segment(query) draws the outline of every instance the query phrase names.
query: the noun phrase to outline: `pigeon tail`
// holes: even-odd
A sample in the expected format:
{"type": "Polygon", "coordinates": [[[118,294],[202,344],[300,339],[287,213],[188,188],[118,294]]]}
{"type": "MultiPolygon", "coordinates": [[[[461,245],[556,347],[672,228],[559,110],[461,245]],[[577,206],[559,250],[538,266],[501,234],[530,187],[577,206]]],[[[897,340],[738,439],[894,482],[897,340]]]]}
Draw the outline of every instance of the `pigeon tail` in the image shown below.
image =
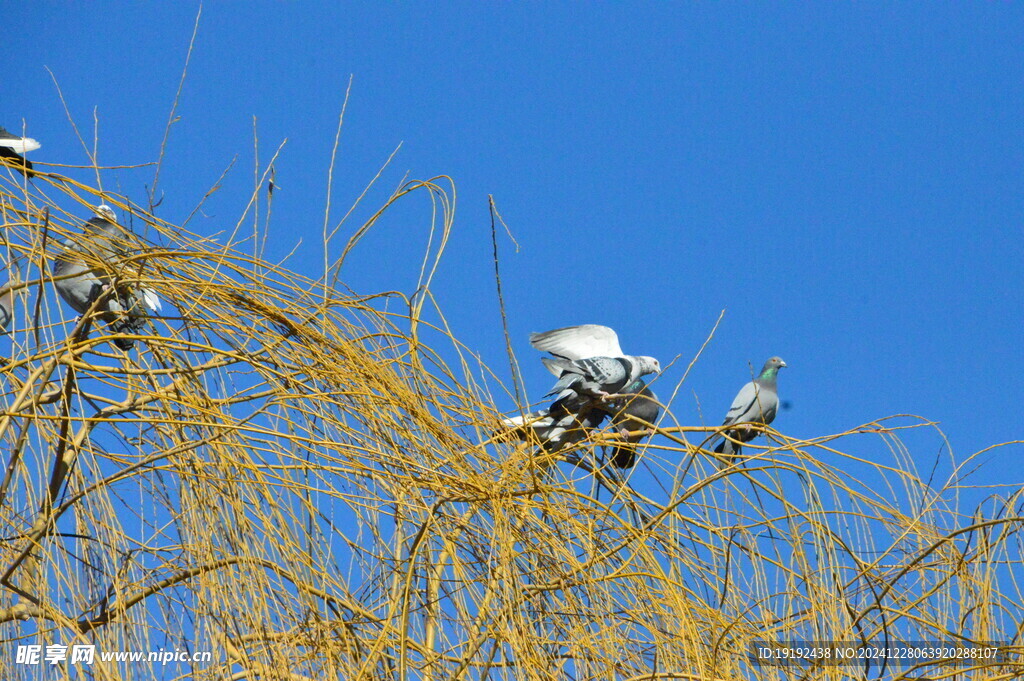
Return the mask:
{"type": "Polygon", "coordinates": [[[39,149],[42,146],[35,139],[26,137],[21,137],[11,133],[4,128],[0,126],[0,146],[9,149],[13,152],[21,154],[39,149]]]}
{"type": "Polygon", "coordinates": [[[0,159],[8,159],[5,163],[0,160],[0,164],[8,165],[29,178],[36,176],[31,163],[20,154],[40,148],[40,144],[35,139],[19,136],[11,133],[4,128],[0,126],[0,159]]]}
{"type": "Polygon", "coordinates": [[[614,466],[620,469],[630,469],[635,465],[636,459],[636,452],[635,445],[621,445],[616,447],[612,454],[612,462],[614,466]]]}
{"type": "Polygon", "coordinates": [[[108,302],[108,311],[119,313],[117,319],[109,323],[110,330],[119,336],[114,341],[117,346],[125,350],[130,350],[135,345],[135,339],[128,337],[137,334],[145,328],[148,317],[148,307],[145,291],[119,291],[116,300],[112,299],[108,302]]]}
{"type": "Polygon", "coordinates": [[[156,292],[148,288],[143,288],[140,292],[142,296],[143,302],[148,312],[154,314],[160,314],[162,311],[162,303],[156,292]]]}
{"type": "Polygon", "coordinates": [[[145,317],[138,316],[130,314],[111,324],[111,329],[118,333],[135,334],[142,330],[145,325],[145,317]]]}
{"type": "Polygon", "coordinates": [[[549,410],[544,409],[525,414],[508,417],[502,420],[503,429],[507,431],[517,431],[528,425],[531,428],[536,429],[551,425],[554,421],[549,415],[549,410]]]}
{"type": "Polygon", "coordinates": [[[120,349],[125,351],[129,351],[133,349],[135,345],[135,341],[133,338],[126,336],[116,336],[113,340],[114,345],[120,349]]]}
{"type": "Polygon", "coordinates": [[[742,446],[725,437],[720,436],[721,440],[714,449],[713,451],[720,456],[715,456],[717,466],[719,470],[726,468],[734,464],[737,458],[742,453],[742,446]]]}

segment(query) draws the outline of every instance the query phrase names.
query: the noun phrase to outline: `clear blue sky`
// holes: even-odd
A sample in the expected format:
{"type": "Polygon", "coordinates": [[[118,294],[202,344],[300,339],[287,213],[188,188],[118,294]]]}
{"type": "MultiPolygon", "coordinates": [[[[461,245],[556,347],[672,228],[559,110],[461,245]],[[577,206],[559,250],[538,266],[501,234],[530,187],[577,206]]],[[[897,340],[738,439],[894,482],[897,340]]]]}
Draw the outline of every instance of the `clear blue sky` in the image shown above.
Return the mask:
{"type": "MultiPolygon", "coordinates": [[[[532,398],[539,398],[551,381],[527,343],[528,332],[591,321],[616,327],[627,351],[684,360],[657,383],[665,396],[724,308],[724,323],[673,407],[680,422],[698,424],[697,395],[709,422],[716,425],[753,365],[776,353],[788,360],[779,391],[792,406],[775,421],[782,432],[805,437],[837,432],[892,413],[915,413],[941,422],[959,458],[988,445],[1024,436],[1019,397],[1024,321],[1024,7],[999,3],[884,4],[536,3],[379,4],[208,3],[160,179],[163,218],[180,222],[237,154],[239,163],[192,229],[204,234],[231,229],[247,201],[252,179],[252,118],[257,117],[263,161],[287,138],[278,166],[272,235],[274,253],[283,254],[304,239],[291,267],[316,274],[331,146],[348,78],[355,76],[335,179],[335,215],[338,219],[400,141],[404,146],[358,217],[378,206],[407,170],[414,179],[448,173],[457,183],[459,201],[454,237],[435,289],[456,333],[491,365],[508,376],[492,275],[487,196],[493,194],[522,249],[503,241],[503,275],[510,324],[532,398]]],[[[175,3],[17,3],[5,7],[4,72],[0,125],[27,130],[44,144],[32,160],[86,164],[48,72],[51,68],[79,125],[87,129],[99,111],[102,163],[125,164],[156,160],[198,5],[175,3]]],[[[427,202],[415,199],[384,221],[354,254],[342,279],[357,291],[412,290],[425,238],[427,202]]],[[[1019,447],[999,450],[978,481],[1024,483],[1019,447]]],[[[142,203],[153,171],[110,173],[104,182],[142,203]]],[[[940,443],[931,436],[917,442],[922,461],[936,455],[940,443]]]]}

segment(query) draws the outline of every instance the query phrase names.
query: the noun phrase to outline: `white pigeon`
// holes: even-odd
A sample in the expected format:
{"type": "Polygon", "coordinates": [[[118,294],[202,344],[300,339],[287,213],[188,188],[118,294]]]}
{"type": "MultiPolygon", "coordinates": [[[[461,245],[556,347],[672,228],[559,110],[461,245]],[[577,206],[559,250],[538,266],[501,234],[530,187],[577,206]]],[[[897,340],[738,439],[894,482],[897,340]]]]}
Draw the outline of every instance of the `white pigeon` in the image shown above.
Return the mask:
{"type": "Polygon", "coordinates": [[[0,158],[6,158],[15,169],[30,177],[34,175],[31,162],[20,155],[37,149],[41,146],[37,141],[31,138],[18,136],[0,126],[0,158]]]}
{"type": "Polygon", "coordinates": [[[548,395],[557,395],[556,404],[576,396],[585,396],[605,400],[646,374],[661,372],[660,363],[654,357],[626,355],[622,352],[616,332],[607,326],[588,324],[532,334],[530,338],[531,345],[537,350],[549,352],[553,357],[542,358],[543,363],[559,379],[548,395]]]}

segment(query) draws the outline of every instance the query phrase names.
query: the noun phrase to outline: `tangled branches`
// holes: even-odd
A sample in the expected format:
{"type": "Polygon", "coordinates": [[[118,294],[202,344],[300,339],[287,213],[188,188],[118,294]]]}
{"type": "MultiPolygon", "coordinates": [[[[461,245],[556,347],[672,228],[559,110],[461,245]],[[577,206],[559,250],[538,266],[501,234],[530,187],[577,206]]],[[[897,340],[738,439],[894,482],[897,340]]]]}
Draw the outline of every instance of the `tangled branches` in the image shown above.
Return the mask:
{"type": "MultiPolygon", "coordinates": [[[[490,375],[449,331],[427,293],[453,220],[453,193],[443,179],[406,185],[353,238],[365,233],[388,207],[412,193],[428,193],[436,210],[427,223],[434,234],[415,296],[358,296],[338,288],[335,262],[316,280],[178,228],[126,200],[42,173],[32,189],[3,184],[4,247],[15,308],[2,371],[3,480],[0,486],[0,639],[11,652],[0,657],[0,677],[29,678],[35,671],[16,662],[13,648],[31,643],[90,644],[101,650],[210,652],[210,659],[175,664],[104,662],[89,668],[95,678],[468,679],[645,679],[782,678],[783,670],[753,665],[748,646],[757,639],[1006,641],[1019,647],[1024,600],[1011,574],[1021,560],[1020,495],[994,499],[985,512],[963,517],[948,486],[935,490],[904,469],[866,462],[860,453],[884,445],[902,457],[900,429],[933,427],[910,419],[884,421],[804,442],[774,432],[749,464],[718,471],[698,447],[708,429],[680,426],[669,412],[642,457],[663,490],[641,495],[638,486],[605,479],[614,496],[593,486],[601,465],[591,454],[615,436],[598,432],[567,453],[538,454],[536,445],[494,437],[501,419],[493,398],[476,377],[490,375]],[[102,200],[150,235],[145,248],[115,265],[118,282],[154,288],[165,301],[164,314],[148,320],[131,352],[114,347],[109,327],[71,318],[56,298],[50,262],[56,243],[79,234],[80,218],[102,200]]],[[[954,675],[951,667],[884,668],[822,667],[815,677],[954,675]]],[[[987,666],[989,679],[1012,673],[1010,667],[987,666]]]]}

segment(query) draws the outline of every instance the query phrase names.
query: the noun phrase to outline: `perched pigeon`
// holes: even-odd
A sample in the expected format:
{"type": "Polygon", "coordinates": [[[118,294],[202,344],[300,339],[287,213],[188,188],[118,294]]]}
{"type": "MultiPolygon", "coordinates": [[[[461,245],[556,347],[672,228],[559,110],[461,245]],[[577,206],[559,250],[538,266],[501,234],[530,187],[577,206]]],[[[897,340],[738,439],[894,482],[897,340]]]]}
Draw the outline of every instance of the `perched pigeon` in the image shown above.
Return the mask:
{"type": "Polygon", "coordinates": [[[607,416],[607,412],[594,407],[590,398],[577,396],[554,404],[551,408],[538,410],[528,414],[503,419],[503,426],[512,434],[525,440],[531,430],[541,442],[544,449],[548,451],[557,451],[581,440],[586,437],[588,431],[599,427],[607,416]]]}
{"type": "Polygon", "coordinates": [[[617,468],[624,469],[632,468],[635,464],[636,445],[650,434],[650,429],[656,422],[661,412],[661,407],[655,394],[648,388],[643,380],[638,379],[621,391],[622,397],[615,400],[605,407],[612,415],[612,424],[626,439],[612,452],[612,462],[617,468]],[[638,433],[634,435],[626,436],[627,433],[638,433]]]}
{"type": "Polygon", "coordinates": [[[6,287],[7,289],[0,297],[0,335],[7,332],[13,319],[14,308],[13,303],[14,294],[9,282],[0,287],[1,290],[6,287]]]}
{"type": "Polygon", "coordinates": [[[20,154],[39,149],[41,145],[35,140],[30,138],[17,136],[0,127],[0,159],[9,159],[5,162],[29,178],[35,174],[32,170],[32,164],[20,154]]]}
{"type": "MultiPolygon", "coordinates": [[[[58,292],[65,302],[80,315],[86,313],[98,298],[104,295],[114,280],[110,271],[88,265],[82,257],[83,252],[69,241],[54,263],[55,284],[58,292]]],[[[110,292],[99,306],[100,317],[118,337],[113,340],[116,346],[127,351],[134,346],[134,339],[119,334],[133,334],[142,328],[148,315],[158,313],[161,308],[159,300],[151,290],[119,285],[115,291],[110,292]]],[[[101,205],[85,227],[84,236],[88,244],[85,251],[111,265],[129,252],[125,231],[116,224],[116,216],[109,206],[101,205]]]]}
{"type": "MultiPolygon", "coordinates": [[[[587,397],[576,396],[553,404],[551,408],[505,419],[503,423],[508,432],[524,440],[530,430],[534,433],[547,451],[556,451],[584,439],[590,430],[600,427],[606,418],[611,416],[613,425],[622,434],[648,430],[661,413],[655,394],[639,379],[620,392],[620,397],[606,403],[587,397]]],[[[635,445],[649,434],[645,433],[631,436],[613,452],[613,461],[618,468],[632,468],[635,456],[635,445]]]]}
{"type": "Polygon", "coordinates": [[[616,333],[611,328],[598,325],[580,325],[531,335],[530,342],[535,349],[549,352],[553,357],[542,358],[543,363],[559,379],[548,395],[557,395],[556,403],[578,396],[594,397],[605,400],[646,374],[660,372],[660,364],[656,358],[644,356],[629,356],[623,354],[616,333]]]}
{"type": "MultiPolygon", "coordinates": [[[[734,400],[722,425],[727,426],[736,425],[737,427],[726,431],[730,437],[740,442],[748,442],[758,435],[758,431],[742,425],[751,423],[772,424],[777,412],[779,403],[777,392],[777,374],[779,369],[788,366],[780,357],[771,357],[765,364],[760,374],[757,378],[743,386],[734,400]]],[[[707,444],[709,448],[717,442],[713,451],[723,456],[717,457],[720,468],[733,464],[732,457],[739,455],[741,451],[741,445],[733,442],[721,435],[718,435],[707,444]]]]}

